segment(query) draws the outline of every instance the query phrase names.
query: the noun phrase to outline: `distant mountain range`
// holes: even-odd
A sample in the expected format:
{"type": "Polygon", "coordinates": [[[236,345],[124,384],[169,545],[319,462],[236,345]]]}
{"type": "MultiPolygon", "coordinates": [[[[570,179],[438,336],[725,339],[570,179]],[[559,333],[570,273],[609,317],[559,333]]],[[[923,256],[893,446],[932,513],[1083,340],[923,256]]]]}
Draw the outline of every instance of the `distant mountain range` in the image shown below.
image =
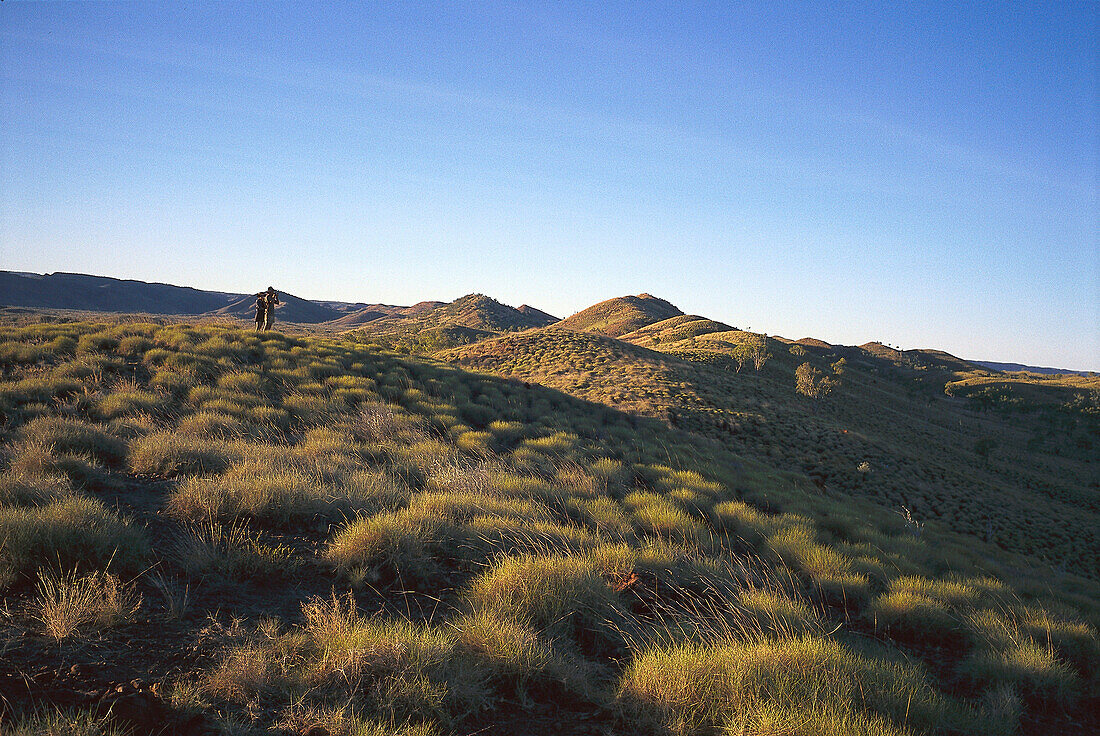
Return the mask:
{"type": "Polygon", "coordinates": [[[1097,372],[1083,371],[1079,371],[1057,368],[1032,366],[1015,363],[1007,363],[971,360],[969,362],[975,365],[992,370],[1003,372],[1025,372],[1050,375],[1069,375],[1092,376],[1097,375],[1097,372]]]}
{"type": "MultiPolygon", "coordinates": [[[[310,300],[280,291],[281,306],[277,310],[277,321],[304,324],[324,324],[340,330],[362,330],[367,334],[392,341],[396,338],[405,341],[424,334],[436,348],[472,343],[496,335],[552,325],[571,331],[594,333],[616,338],[626,337],[639,344],[649,344],[648,333],[658,322],[667,340],[669,328],[689,329],[697,335],[737,329],[683,312],[667,301],[648,294],[618,297],[594,305],[562,320],[527,304],[514,309],[482,294],[471,294],[451,302],[425,301],[409,306],[310,300]]],[[[252,321],[256,295],[202,290],[190,287],[63,272],[40,274],[0,270],[0,306],[159,315],[224,317],[252,321]]],[[[995,371],[1092,376],[1096,373],[989,361],[963,361],[940,351],[898,351],[875,342],[859,347],[867,353],[892,360],[906,357],[910,362],[935,363],[961,370],[967,364],[995,371]]],[[[808,348],[831,349],[831,344],[809,337],[794,341],[808,348]]]]}

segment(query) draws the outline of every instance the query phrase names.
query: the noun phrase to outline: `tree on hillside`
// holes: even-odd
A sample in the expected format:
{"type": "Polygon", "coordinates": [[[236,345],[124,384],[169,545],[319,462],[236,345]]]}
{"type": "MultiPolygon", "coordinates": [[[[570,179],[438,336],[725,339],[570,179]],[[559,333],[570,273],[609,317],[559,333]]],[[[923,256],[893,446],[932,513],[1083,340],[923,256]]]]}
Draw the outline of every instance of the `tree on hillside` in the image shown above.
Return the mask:
{"type": "Polygon", "coordinates": [[[764,365],[770,357],[767,347],[767,339],[765,335],[760,335],[753,338],[750,343],[750,352],[754,367],[757,371],[761,370],[764,365]]]}
{"type": "Polygon", "coordinates": [[[827,376],[808,362],[803,362],[796,370],[796,391],[811,398],[819,398],[827,394],[837,386],[838,382],[835,378],[827,376]]]}

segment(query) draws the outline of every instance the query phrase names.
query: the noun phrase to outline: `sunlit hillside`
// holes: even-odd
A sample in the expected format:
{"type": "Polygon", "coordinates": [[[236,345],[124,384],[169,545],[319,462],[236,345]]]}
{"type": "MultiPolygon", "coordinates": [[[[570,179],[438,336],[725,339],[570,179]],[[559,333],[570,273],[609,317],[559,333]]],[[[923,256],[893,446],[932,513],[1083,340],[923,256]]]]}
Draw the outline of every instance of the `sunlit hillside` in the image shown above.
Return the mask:
{"type": "Polygon", "coordinates": [[[1032,554],[1054,566],[1096,578],[1100,569],[1100,476],[1096,450],[1100,443],[1100,380],[1081,377],[1015,377],[993,374],[939,351],[897,351],[877,343],[851,349],[812,341],[780,341],[684,314],[623,335],[616,348],[592,349],[596,341],[589,335],[565,336],[560,329],[524,333],[442,353],[441,357],[467,367],[538,382],[591,401],[625,407],[721,442],[737,454],[810,477],[823,495],[839,493],[863,496],[922,522],[936,522],[1009,551],[1032,554]],[[816,374],[820,395],[800,394],[798,372],[803,365],[816,374]],[[648,348],[633,354],[624,341],[648,348]]]}
{"type": "MultiPolygon", "coordinates": [[[[1027,486],[981,487],[1026,471],[1010,457],[1017,427],[996,408],[982,414],[933,389],[946,376],[851,351],[847,359],[768,339],[722,328],[706,333],[672,323],[652,348],[552,327],[492,339],[436,358],[392,353],[358,332],[342,337],[258,333],[219,325],[50,322],[4,327],[0,340],[3,470],[0,480],[0,577],[4,595],[0,682],[5,733],[172,733],[487,734],[554,733],[751,734],[1090,733],[1097,728],[1100,592],[1083,568],[1089,549],[1044,542],[1054,503],[1071,504],[1069,482],[1049,487],[1045,508],[1026,508],[1036,548],[1002,538],[1013,503],[1025,505],[1027,486]],[[948,469],[971,482],[971,496],[997,524],[989,539],[930,512],[935,503],[957,503],[948,469]],[[804,362],[840,383],[815,399],[794,390],[804,362]],[[997,426],[1007,439],[982,455],[966,445],[973,431],[997,426]],[[903,514],[890,492],[908,473],[912,490],[903,514]],[[1061,553],[1064,570],[1046,564],[1061,553]]],[[[1034,471],[1036,481],[1089,467],[1085,459],[1032,450],[1056,465],[1034,471]]]]}
{"type": "Polygon", "coordinates": [[[512,308],[482,294],[471,294],[449,303],[427,302],[367,320],[358,319],[356,314],[334,322],[332,327],[357,327],[358,339],[368,340],[398,351],[428,353],[449,347],[469,344],[506,333],[544,326],[557,321],[554,317],[531,307],[512,308]]]}
{"type": "Polygon", "coordinates": [[[648,294],[634,295],[610,299],[592,306],[559,322],[561,327],[575,331],[597,333],[613,337],[617,337],[657,321],[674,317],[683,314],[678,308],[666,301],[648,294]]]}

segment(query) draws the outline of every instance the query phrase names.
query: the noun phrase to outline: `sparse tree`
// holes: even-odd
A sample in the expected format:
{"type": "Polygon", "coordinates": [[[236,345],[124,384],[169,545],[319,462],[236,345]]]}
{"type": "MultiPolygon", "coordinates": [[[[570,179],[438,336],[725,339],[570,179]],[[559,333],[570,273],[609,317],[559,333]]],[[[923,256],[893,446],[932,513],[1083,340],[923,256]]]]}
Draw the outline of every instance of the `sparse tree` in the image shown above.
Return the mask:
{"type": "Polygon", "coordinates": [[[847,365],[847,359],[842,357],[831,365],[834,374],[839,376],[843,373],[847,365]]]}
{"type": "Polygon", "coordinates": [[[750,352],[754,367],[757,371],[761,370],[770,357],[767,347],[767,341],[766,336],[761,335],[754,338],[750,344],[750,352]]]}
{"type": "Polygon", "coordinates": [[[834,378],[827,376],[808,362],[803,362],[796,370],[796,391],[811,398],[819,398],[827,394],[835,388],[837,382],[834,378]]]}
{"type": "Polygon", "coordinates": [[[732,356],[736,364],[738,374],[751,357],[751,348],[747,345],[743,344],[739,344],[732,350],[732,356]]]}

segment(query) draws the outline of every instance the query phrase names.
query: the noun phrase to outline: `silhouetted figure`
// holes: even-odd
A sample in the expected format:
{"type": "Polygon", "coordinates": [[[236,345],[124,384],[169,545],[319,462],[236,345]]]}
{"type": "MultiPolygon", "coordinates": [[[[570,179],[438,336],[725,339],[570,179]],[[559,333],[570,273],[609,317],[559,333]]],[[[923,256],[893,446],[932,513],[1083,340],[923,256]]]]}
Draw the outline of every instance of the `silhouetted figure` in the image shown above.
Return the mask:
{"type": "Polygon", "coordinates": [[[275,306],[281,303],[273,287],[269,286],[264,295],[266,302],[265,320],[263,330],[267,331],[271,329],[274,319],[275,306]]]}
{"type": "Polygon", "coordinates": [[[256,305],[256,313],[255,318],[257,331],[263,331],[267,318],[267,304],[266,293],[262,293],[255,295],[257,296],[256,305]]]}

